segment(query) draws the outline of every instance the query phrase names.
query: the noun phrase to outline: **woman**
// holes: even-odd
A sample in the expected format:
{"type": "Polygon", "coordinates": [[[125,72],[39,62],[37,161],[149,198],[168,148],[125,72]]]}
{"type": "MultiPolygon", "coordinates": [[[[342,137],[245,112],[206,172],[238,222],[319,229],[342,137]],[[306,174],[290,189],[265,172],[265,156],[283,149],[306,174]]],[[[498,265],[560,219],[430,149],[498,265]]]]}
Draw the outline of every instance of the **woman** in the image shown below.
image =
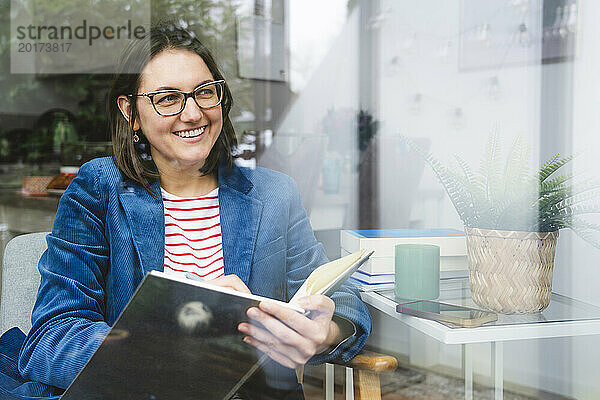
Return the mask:
{"type": "MultiPolygon", "coordinates": [[[[94,160],[84,165],[61,199],[53,231],[47,238],[48,248],[40,262],[41,283],[32,317],[32,327],[19,354],[19,370],[24,378],[65,389],[97,348],[147,272],[154,269],[176,274],[192,273],[210,279],[211,283],[286,301],[290,299],[313,268],[327,261],[322,247],[315,239],[295,185],[291,179],[279,173],[261,168],[250,170],[233,165],[232,150],[237,140],[228,114],[233,101],[228,86],[208,50],[188,32],[174,27],[154,27],[149,39],[132,43],[122,59],[108,101],[114,156],[94,160]],[[200,207],[180,207],[187,203],[203,202],[200,207]],[[209,215],[197,213],[208,210],[209,215]]],[[[270,303],[249,310],[248,315],[254,323],[239,324],[246,341],[286,368],[287,375],[293,376],[293,369],[307,362],[318,363],[335,358],[350,359],[360,350],[370,331],[370,315],[354,289],[344,287],[330,298],[315,295],[302,299],[300,306],[311,311],[311,319],[270,303]]],[[[282,386],[277,389],[298,389],[282,386]]]]}

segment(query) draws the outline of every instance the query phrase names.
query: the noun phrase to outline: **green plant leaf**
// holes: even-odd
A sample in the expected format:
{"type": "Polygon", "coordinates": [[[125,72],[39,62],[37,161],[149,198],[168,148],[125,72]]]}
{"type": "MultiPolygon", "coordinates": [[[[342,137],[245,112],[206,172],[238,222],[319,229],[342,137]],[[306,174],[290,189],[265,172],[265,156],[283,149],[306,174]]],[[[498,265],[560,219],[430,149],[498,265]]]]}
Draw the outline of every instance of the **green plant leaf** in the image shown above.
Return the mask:
{"type": "Polygon", "coordinates": [[[403,140],[427,162],[432,169],[447,193],[459,216],[466,226],[476,226],[476,218],[474,214],[474,209],[472,205],[471,196],[465,188],[456,177],[451,174],[446,167],[431,154],[421,149],[418,145],[408,138],[403,137],[403,140]]]}
{"type": "Polygon", "coordinates": [[[470,170],[465,162],[462,173],[449,169],[445,170],[464,188],[469,199],[469,206],[473,211],[473,218],[479,225],[484,224],[490,224],[490,222],[485,219],[492,218],[492,210],[490,205],[487,200],[484,183],[474,175],[470,173],[470,170]]]}
{"type": "Polygon", "coordinates": [[[507,156],[504,171],[503,188],[506,198],[515,198],[519,197],[518,191],[522,184],[528,180],[529,168],[530,148],[520,135],[515,138],[507,156]]]}
{"type": "Polygon", "coordinates": [[[600,226],[585,222],[580,216],[600,212],[600,181],[596,180],[576,181],[572,173],[550,178],[557,170],[572,160],[575,156],[563,157],[557,154],[549,158],[536,173],[529,173],[530,148],[523,138],[517,137],[513,142],[505,161],[501,160],[499,139],[497,133],[493,133],[488,140],[478,171],[474,172],[461,157],[455,156],[455,164],[450,168],[445,166],[431,154],[424,151],[408,139],[405,139],[411,148],[419,153],[430,166],[444,187],[465,226],[505,230],[550,232],[566,227],[571,228],[585,240],[599,248],[600,226]]]}
{"type": "Polygon", "coordinates": [[[486,191],[488,202],[492,203],[493,208],[501,201],[502,191],[502,181],[499,174],[502,168],[502,164],[500,146],[499,136],[497,132],[494,132],[490,137],[486,146],[485,154],[480,166],[480,174],[484,177],[486,186],[486,191]]]}
{"type": "Polygon", "coordinates": [[[546,161],[540,169],[538,174],[539,176],[539,181],[543,182],[549,177],[557,170],[569,162],[574,158],[574,155],[567,157],[561,158],[559,154],[556,154],[546,161]]]}
{"type": "Polygon", "coordinates": [[[552,191],[540,196],[539,203],[539,209],[541,214],[551,214],[556,212],[567,206],[579,205],[586,202],[593,201],[600,197],[600,183],[596,180],[590,180],[583,182],[576,182],[571,185],[567,186],[563,184],[556,188],[552,191]]]}
{"type": "Polygon", "coordinates": [[[571,173],[564,175],[555,178],[551,180],[546,180],[540,183],[540,198],[550,193],[560,190],[564,189],[564,184],[568,181],[572,179],[574,175],[571,173]]]}

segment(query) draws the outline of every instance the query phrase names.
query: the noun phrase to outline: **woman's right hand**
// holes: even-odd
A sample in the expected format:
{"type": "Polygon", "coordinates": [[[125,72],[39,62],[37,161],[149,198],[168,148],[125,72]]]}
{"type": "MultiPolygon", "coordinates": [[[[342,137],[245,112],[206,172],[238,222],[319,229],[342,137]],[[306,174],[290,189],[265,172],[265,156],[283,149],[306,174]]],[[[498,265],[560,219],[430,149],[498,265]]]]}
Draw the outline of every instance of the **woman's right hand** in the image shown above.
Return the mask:
{"type": "Polygon", "coordinates": [[[218,286],[225,287],[238,291],[245,293],[252,294],[248,288],[242,280],[238,276],[234,274],[229,275],[225,275],[215,279],[205,281],[206,283],[218,286]]]}

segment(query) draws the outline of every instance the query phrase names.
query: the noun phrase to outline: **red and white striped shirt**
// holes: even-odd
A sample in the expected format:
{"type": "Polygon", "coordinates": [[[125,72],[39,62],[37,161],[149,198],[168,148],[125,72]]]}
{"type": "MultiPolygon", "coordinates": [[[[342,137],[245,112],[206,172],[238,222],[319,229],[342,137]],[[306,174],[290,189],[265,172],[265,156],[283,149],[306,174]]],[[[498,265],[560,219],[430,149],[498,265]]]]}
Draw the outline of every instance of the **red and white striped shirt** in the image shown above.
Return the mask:
{"type": "Polygon", "coordinates": [[[169,193],[161,188],[164,207],[165,223],[165,243],[164,272],[185,277],[186,273],[190,272],[206,280],[215,278],[224,275],[222,244],[218,197],[218,188],[204,196],[192,198],[182,198],[169,193]]]}

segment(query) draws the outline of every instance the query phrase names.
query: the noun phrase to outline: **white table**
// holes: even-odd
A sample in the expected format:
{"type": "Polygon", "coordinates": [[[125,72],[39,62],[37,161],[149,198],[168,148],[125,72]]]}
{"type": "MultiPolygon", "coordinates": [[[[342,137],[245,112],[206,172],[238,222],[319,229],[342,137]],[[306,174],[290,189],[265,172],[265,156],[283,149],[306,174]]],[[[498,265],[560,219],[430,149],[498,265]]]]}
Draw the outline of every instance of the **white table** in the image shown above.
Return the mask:
{"type": "MultiPolygon", "coordinates": [[[[553,293],[549,307],[541,313],[522,315],[498,315],[498,321],[475,328],[464,328],[398,313],[396,311],[397,302],[392,289],[372,292],[360,292],[364,302],[411,327],[445,344],[462,344],[462,362],[465,385],[465,399],[471,400],[473,396],[473,343],[490,342],[492,347],[491,361],[495,387],[495,398],[499,400],[503,398],[503,341],[579,336],[600,334],[600,308],[553,293]]],[[[453,278],[451,279],[442,279],[440,283],[440,297],[437,301],[481,309],[471,299],[467,278],[453,278]]]]}

